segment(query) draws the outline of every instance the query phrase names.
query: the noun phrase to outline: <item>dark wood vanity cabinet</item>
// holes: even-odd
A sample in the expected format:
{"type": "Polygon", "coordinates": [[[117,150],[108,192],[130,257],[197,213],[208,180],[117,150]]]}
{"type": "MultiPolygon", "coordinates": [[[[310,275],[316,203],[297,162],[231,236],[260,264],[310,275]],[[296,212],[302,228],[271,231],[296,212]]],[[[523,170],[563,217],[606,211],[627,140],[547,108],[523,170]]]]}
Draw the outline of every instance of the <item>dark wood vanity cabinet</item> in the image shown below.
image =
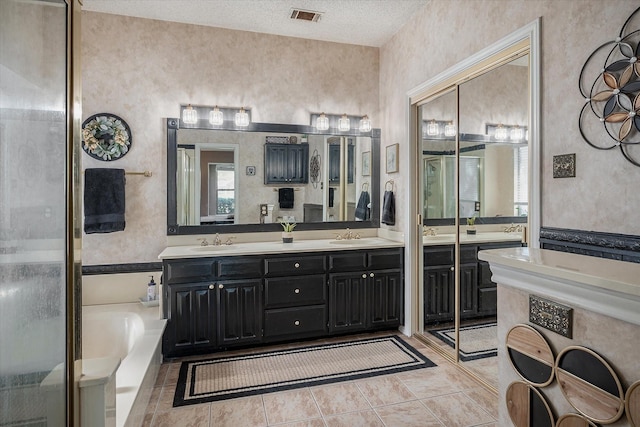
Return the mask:
{"type": "Polygon", "coordinates": [[[401,267],[402,263],[402,249],[387,250],[357,251],[329,255],[330,271],[342,271],[329,273],[329,329],[330,333],[353,332],[382,328],[388,328],[400,326],[402,318],[403,275],[401,267]]]}
{"type": "Polygon", "coordinates": [[[168,322],[163,337],[163,353],[167,358],[212,351],[220,347],[228,347],[246,345],[260,342],[262,338],[262,266],[260,257],[227,257],[218,259],[210,258],[179,260],[165,260],[163,264],[164,302],[163,310],[168,322]]]}
{"type": "Polygon", "coordinates": [[[350,250],[336,252],[291,254],[256,256],[236,256],[190,259],[164,259],[163,264],[163,311],[168,320],[163,339],[163,355],[168,358],[215,351],[231,347],[318,337],[329,335],[396,327],[401,324],[403,316],[403,248],[392,249],[350,250]]]}
{"type": "Polygon", "coordinates": [[[287,144],[265,143],[265,184],[279,184],[283,183],[296,184],[308,183],[309,144],[287,144]]]}
{"type": "MultiPolygon", "coordinates": [[[[522,246],[520,242],[502,242],[476,245],[461,245],[460,260],[460,319],[491,316],[496,314],[497,298],[496,284],[491,281],[491,274],[488,263],[478,260],[477,254],[480,250],[522,246]]],[[[455,313],[455,289],[454,245],[443,245],[441,246],[425,246],[424,251],[424,320],[425,324],[443,321],[453,321],[455,313]]]]}

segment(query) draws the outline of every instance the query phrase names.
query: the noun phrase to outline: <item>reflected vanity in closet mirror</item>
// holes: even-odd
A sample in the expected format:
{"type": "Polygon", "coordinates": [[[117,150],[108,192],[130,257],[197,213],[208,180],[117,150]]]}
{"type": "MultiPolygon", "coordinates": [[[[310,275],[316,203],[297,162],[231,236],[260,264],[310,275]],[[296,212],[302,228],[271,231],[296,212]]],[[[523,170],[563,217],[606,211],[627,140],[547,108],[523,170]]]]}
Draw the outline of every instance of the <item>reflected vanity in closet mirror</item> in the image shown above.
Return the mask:
{"type": "Polygon", "coordinates": [[[373,129],[369,132],[351,131],[330,133],[334,129],[321,133],[311,126],[263,123],[252,123],[244,128],[238,128],[232,123],[214,126],[201,119],[195,125],[185,124],[178,118],[168,118],[167,123],[167,235],[176,235],[270,231],[281,231],[279,220],[294,221],[298,224],[295,230],[316,230],[342,228],[379,228],[379,165],[380,129],[373,129]],[[369,214],[364,218],[356,217],[355,208],[362,191],[368,191],[371,200],[369,214]],[[293,208],[280,204],[280,188],[291,188],[293,208]],[[363,152],[369,161],[368,170],[363,170],[363,152]]]}

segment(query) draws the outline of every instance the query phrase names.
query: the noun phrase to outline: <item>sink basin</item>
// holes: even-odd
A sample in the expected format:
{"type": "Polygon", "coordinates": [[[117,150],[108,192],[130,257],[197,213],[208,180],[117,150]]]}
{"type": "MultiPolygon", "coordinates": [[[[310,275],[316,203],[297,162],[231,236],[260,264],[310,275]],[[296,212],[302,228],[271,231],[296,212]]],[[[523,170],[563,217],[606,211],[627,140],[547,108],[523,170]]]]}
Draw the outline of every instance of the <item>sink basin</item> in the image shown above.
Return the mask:
{"type": "Polygon", "coordinates": [[[231,245],[221,245],[217,246],[211,245],[207,245],[209,246],[204,246],[192,247],[191,249],[192,251],[201,252],[212,252],[223,251],[228,249],[232,247],[231,245]]]}

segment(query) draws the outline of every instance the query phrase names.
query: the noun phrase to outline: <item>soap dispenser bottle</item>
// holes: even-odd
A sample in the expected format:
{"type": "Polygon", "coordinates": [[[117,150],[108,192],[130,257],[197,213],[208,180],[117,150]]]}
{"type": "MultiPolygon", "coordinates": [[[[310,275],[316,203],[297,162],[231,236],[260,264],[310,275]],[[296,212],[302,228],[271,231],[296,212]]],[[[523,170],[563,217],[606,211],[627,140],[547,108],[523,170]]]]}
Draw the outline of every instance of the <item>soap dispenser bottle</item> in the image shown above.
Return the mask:
{"type": "Polygon", "coordinates": [[[153,278],[153,276],[149,276],[152,278],[148,284],[147,293],[147,299],[148,301],[152,301],[156,299],[156,284],[153,278]]]}

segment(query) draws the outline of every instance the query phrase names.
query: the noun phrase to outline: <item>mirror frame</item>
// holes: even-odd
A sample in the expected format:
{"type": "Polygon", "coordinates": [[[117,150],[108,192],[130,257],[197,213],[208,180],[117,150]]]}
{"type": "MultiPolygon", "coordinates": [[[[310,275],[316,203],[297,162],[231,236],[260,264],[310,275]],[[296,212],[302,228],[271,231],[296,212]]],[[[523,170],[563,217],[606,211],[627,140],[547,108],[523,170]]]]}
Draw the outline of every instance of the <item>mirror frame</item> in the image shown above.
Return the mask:
{"type": "Polygon", "coordinates": [[[373,228],[380,228],[380,153],[381,131],[378,127],[368,132],[361,132],[354,130],[347,132],[339,132],[331,128],[326,132],[319,132],[314,126],[267,123],[252,123],[244,128],[237,128],[233,122],[225,121],[223,125],[214,127],[205,120],[200,118],[196,125],[187,125],[177,118],[167,118],[167,235],[183,235],[229,233],[271,232],[283,230],[279,223],[261,224],[195,225],[181,225],[177,223],[177,181],[176,177],[177,165],[177,130],[182,129],[219,130],[249,132],[293,133],[313,135],[371,137],[371,169],[370,194],[372,206],[371,213],[371,220],[365,221],[337,221],[331,222],[297,223],[296,230],[328,230],[347,227],[352,229],[373,228]]]}

